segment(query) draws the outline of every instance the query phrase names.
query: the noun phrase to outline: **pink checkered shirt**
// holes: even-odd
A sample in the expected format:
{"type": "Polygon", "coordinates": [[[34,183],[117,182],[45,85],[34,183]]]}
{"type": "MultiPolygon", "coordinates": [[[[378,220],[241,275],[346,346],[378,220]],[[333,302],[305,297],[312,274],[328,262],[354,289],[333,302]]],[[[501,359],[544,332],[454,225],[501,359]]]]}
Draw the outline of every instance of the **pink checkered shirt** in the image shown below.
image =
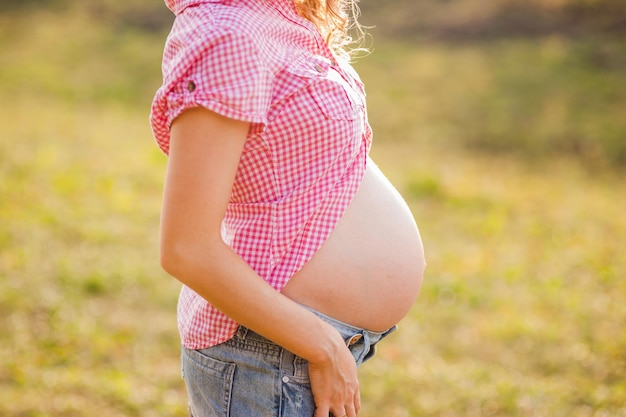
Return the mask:
{"type": "MultiPolygon", "coordinates": [[[[223,240],[276,290],[281,291],[295,273],[313,256],[330,234],[353,197],[362,179],[371,142],[371,130],[367,122],[364,89],[354,70],[345,62],[338,63],[315,26],[298,15],[292,2],[288,0],[165,0],[177,17],[165,46],[163,62],[164,81],[154,99],[151,115],[153,133],[160,148],[167,154],[169,149],[169,128],[172,121],[186,109],[201,106],[227,117],[251,123],[222,227],[223,240]]],[[[239,325],[184,285],[178,304],[178,323],[183,345],[191,349],[205,348],[229,340],[239,325]]]]}

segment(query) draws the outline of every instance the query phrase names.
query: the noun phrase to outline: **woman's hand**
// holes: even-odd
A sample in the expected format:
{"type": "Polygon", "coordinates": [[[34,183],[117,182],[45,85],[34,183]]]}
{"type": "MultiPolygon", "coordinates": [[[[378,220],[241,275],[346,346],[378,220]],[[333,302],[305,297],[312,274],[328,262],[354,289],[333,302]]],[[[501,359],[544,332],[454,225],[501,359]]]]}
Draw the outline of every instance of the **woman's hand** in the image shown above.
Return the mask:
{"type": "Polygon", "coordinates": [[[315,417],[328,417],[330,412],[335,417],[356,417],[360,408],[360,394],[356,363],[350,351],[338,333],[331,328],[337,334],[333,341],[334,354],[329,355],[326,359],[314,362],[309,360],[309,376],[316,407],[315,417]]]}

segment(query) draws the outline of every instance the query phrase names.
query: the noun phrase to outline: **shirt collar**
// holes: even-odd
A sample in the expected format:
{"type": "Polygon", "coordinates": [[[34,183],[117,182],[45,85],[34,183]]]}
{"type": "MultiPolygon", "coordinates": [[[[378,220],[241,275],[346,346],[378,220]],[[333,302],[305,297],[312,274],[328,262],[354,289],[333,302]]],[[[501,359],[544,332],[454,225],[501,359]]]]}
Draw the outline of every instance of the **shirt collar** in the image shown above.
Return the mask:
{"type": "Polygon", "coordinates": [[[184,9],[194,4],[199,3],[199,1],[195,0],[165,0],[165,2],[168,8],[176,15],[180,14],[184,9]]]}

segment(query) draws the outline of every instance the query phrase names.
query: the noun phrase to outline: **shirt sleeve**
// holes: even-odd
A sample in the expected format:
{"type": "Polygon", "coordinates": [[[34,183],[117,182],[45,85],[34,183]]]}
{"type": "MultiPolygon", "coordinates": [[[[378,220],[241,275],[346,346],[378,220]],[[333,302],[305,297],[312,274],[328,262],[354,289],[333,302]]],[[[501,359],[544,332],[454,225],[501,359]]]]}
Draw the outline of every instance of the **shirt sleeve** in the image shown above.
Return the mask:
{"type": "Polygon", "coordinates": [[[174,32],[168,39],[164,53],[163,64],[164,83],[157,92],[152,106],[151,123],[154,135],[160,148],[167,154],[169,150],[169,131],[172,121],[186,109],[201,106],[229,118],[256,123],[266,124],[266,117],[271,99],[271,76],[266,64],[260,55],[255,41],[244,34],[234,32],[224,28],[217,27],[201,31],[197,30],[174,32]]]}

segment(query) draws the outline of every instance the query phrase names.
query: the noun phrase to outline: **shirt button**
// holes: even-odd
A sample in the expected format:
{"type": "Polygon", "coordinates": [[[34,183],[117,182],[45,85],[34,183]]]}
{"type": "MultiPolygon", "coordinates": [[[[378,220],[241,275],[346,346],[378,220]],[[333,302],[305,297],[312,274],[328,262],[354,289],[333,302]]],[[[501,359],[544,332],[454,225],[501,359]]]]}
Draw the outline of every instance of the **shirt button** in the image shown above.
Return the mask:
{"type": "Polygon", "coordinates": [[[196,87],[196,85],[193,81],[189,81],[187,85],[187,89],[190,93],[191,92],[195,91],[196,87]]]}
{"type": "Polygon", "coordinates": [[[320,64],[316,64],[314,67],[315,69],[318,73],[322,73],[323,72],[323,68],[320,64]]]}
{"type": "Polygon", "coordinates": [[[287,376],[283,376],[282,378],[282,382],[284,383],[288,383],[289,381],[289,377],[287,376]]]}

